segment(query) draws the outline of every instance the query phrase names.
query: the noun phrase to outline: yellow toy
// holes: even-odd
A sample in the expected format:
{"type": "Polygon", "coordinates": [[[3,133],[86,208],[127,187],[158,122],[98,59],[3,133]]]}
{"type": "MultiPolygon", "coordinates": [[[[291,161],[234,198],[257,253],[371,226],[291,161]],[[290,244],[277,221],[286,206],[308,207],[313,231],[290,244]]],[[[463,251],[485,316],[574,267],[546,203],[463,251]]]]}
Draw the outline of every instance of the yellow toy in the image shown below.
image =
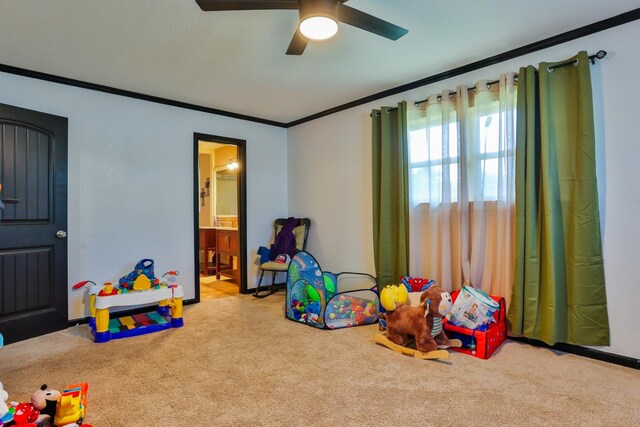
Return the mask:
{"type": "Polygon", "coordinates": [[[99,291],[98,295],[100,296],[104,296],[115,295],[119,293],[117,289],[113,286],[111,282],[105,282],[103,288],[99,291]]]}
{"type": "Polygon", "coordinates": [[[152,286],[151,282],[147,276],[142,274],[135,279],[133,286],[133,290],[136,291],[146,290],[151,288],[152,286]]]}
{"type": "Polygon", "coordinates": [[[82,423],[86,411],[88,384],[86,383],[79,383],[77,384],[70,385],[64,388],[57,404],[56,413],[54,420],[55,425],[62,426],[73,423],[82,423]]]}
{"type": "Polygon", "coordinates": [[[407,290],[404,285],[400,284],[401,285],[389,285],[385,286],[380,294],[380,301],[382,306],[388,311],[392,311],[396,309],[397,305],[406,304],[409,299],[409,295],[407,290]]]}

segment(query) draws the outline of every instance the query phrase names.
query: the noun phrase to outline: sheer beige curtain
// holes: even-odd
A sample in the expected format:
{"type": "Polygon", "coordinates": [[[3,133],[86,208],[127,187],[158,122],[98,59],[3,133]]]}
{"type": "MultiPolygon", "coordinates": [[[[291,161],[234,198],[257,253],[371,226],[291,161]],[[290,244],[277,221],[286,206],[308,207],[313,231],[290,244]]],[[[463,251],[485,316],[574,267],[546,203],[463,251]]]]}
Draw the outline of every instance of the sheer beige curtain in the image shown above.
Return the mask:
{"type": "Polygon", "coordinates": [[[433,278],[445,289],[457,289],[468,283],[493,295],[510,296],[513,270],[515,184],[515,116],[516,94],[513,73],[501,75],[498,83],[479,82],[471,92],[464,86],[457,87],[455,92],[448,90],[428,98],[427,102],[409,111],[410,199],[410,270],[412,275],[433,278]]]}

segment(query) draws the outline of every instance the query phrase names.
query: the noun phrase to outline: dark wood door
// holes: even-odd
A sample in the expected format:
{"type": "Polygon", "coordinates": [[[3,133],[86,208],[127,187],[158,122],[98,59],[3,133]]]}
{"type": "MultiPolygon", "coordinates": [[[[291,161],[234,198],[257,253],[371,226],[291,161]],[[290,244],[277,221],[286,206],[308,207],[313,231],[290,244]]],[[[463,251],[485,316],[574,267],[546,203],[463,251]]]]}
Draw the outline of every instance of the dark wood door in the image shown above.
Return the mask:
{"type": "Polygon", "coordinates": [[[66,328],[68,324],[67,275],[67,122],[66,118],[0,104],[0,198],[5,206],[0,211],[0,332],[4,335],[5,343],[10,343],[66,328]]]}

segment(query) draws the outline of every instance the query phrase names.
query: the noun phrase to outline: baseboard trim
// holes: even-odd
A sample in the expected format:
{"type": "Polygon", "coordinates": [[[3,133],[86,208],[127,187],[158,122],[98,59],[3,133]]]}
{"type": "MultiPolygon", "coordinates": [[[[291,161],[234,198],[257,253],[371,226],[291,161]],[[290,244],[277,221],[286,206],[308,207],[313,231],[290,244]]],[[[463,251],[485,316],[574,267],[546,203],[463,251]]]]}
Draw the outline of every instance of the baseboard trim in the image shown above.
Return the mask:
{"type": "Polygon", "coordinates": [[[511,340],[528,344],[539,347],[547,348],[581,356],[614,364],[640,370],[640,359],[619,355],[581,346],[563,343],[559,343],[552,346],[538,340],[535,340],[524,337],[515,337],[509,336],[508,338],[511,340]]]}
{"type": "MultiPolygon", "coordinates": [[[[129,316],[140,314],[148,312],[152,309],[158,305],[149,305],[147,306],[139,307],[132,309],[112,312],[109,314],[118,315],[118,317],[129,316]]],[[[88,324],[90,316],[74,319],[68,321],[68,326],[70,327],[82,324],[88,324]]],[[[190,305],[198,302],[194,299],[189,299],[187,300],[183,300],[183,306],[190,305]]]]}

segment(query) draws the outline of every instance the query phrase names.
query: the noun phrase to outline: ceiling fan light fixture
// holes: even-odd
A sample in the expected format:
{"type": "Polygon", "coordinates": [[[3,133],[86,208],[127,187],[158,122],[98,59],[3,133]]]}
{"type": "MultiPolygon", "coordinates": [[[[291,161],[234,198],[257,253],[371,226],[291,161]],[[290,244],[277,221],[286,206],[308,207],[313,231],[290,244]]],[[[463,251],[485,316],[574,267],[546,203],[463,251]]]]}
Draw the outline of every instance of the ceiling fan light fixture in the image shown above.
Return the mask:
{"type": "Polygon", "coordinates": [[[303,54],[310,40],[325,40],[334,36],[338,30],[338,22],[384,37],[390,40],[396,40],[407,34],[408,30],[344,4],[348,0],[195,0],[203,11],[252,10],[268,10],[272,9],[293,10],[297,9],[299,18],[297,28],[289,44],[286,54],[298,56],[303,54]]]}
{"type": "Polygon", "coordinates": [[[336,21],[330,17],[326,16],[310,16],[302,20],[299,26],[300,33],[307,38],[313,40],[325,40],[334,36],[338,30],[338,26],[336,21]]]}

